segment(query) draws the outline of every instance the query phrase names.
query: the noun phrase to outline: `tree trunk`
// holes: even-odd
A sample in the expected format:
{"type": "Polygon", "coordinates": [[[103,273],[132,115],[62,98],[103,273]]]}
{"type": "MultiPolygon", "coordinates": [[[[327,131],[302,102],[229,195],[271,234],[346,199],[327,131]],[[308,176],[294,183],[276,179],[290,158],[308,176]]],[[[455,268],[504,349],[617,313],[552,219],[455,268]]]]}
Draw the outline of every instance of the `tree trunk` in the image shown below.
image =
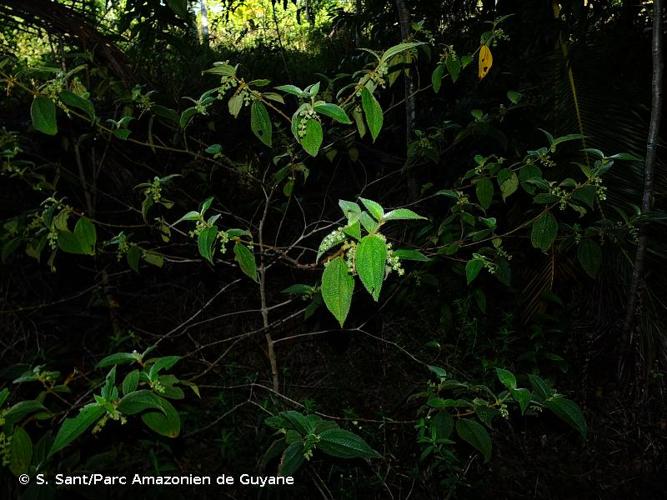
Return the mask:
{"type": "MultiPolygon", "coordinates": [[[[652,40],[652,59],[653,67],[651,112],[645,162],[643,193],[641,203],[641,213],[645,214],[651,210],[653,203],[654,177],[662,109],[663,65],[662,50],[662,0],[654,0],[652,40]]],[[[621,365],[618,374],[622,376],[625,363],[638,354],[633,346],[636,344],[634,322],[638,303],[641,299],[644,277],[644,267],[648,238],[646,226],[643,222],[639,229],[639,237],[635,257],[623,330],[626,344],[621,356],[621,365]]]]}
{"type": "Polygon", "coordinates": [[[208,48],[209,42],[209,36],[208,13],[207,8],[205,0],[199,0],[200,14],[200,29],[202,44],[208,48]]]}
{"type": "MultiPolygon", "coordinates": [[[[409,158],[407,152],[413,135],[416,111],[415,106],[414,86],[412,76],[406,71],[404,74],[404,86],[406,119],[406,160],[403,169],[404,173],[407,177],[408,190],[411,200],[417,197],[417,189],[414,174],[409,168],[409,158]]],[[[409,42],[410,34],[410,14],[405,4],[404,0],[394,0],[398,14],[402,42],[409,42]]]]}

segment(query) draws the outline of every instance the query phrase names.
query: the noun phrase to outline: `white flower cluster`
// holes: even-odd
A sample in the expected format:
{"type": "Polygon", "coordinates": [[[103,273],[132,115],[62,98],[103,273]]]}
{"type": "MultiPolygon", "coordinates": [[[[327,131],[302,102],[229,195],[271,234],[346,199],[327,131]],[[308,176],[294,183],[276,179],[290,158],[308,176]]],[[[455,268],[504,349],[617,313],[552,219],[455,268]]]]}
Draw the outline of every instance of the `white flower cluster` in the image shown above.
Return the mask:
{"type": "Polygon", "coordinates": [[[218,232],[218,237],[220,240],[220,250],[221,254],[227,253],[226,252],[226,246],[230,240],[229,236],[227,232],[223,230],[222,230],[218,232]]]}
{"type": "Polygon", "coordinates": [[[590,178],[591,185],[595,186],[597,196],[600,201],[605,201],[607,198],[607,187],[602,184],[602,180],[599,176],[595,176],[590,178]]]}
{"type": "Polygon", "coordinates": [[[152,198],[154,203],[159,203],[161,199],[161,184],[160,179],[156,176],[149,187],[145,189],[144,194],[148,197],[152,198]]]}
{"type": "Polygon", "coordinates": [[[319,247],[318,252],[320,254],[337,245],[345,241],[346,237],[345,233],[343,232],[342,228],[338,228],[327,235],[322,241],[319,247]]]}
{"type": "MultiPolygon", "coordinates": [[[[2,466],[8,466],[10,462],[11,442],[11,436],[6,436],[4,432],[0,432],[0,455],[2,466]]],[[[5,419],[2,419],[3,424],[5,419]]]]}
{"type": "Polygon", "coordinates": [[[395,253],[392,248],[392,244],[387,242],[387,255],[385,269],[385,277],[389,275],[393,271],[397,272],[398,276],[404,276],[405,271],[401,264],[400,259],[395,253]]]}
{"type": "Polygon", "coordinates": [[[567,206],[571,194],[567,192],[563,189],[557,186],[555,186],[550,188],[550,194],[559,197],[559,210],[564,211],[567,206]]]}
{"type": "Polygon", "coordinates": [[[457,206],[461,207],[469,204],[470,203],[469,198],[466,194],[460,191],[456,191],[457,197],[457,206]]]}
{"type": "Polygon", "coordinates": [[[230,76],[223,76],[221,79],[221,84],[218,90],[218,94],[217,99],[223,99],[224,95],[229,90],[238,86],[238,82],[236,77],[230,76]]]}
{"type": "Polygon", "coordinates": [[[356,242],[352,241],[347,241],[343,244],[342,248],[345,253],[347,267],[349,272],[353,275],[356,274],[356,254],[357,246],[356,242]]]}
{"type": "Polygon", "coordinates": [[[301,138],[305,137],[307,124],[309,120],[315,120],[320,121],[320,119],[316,112],[311,108],[306,108],[300,112],[300,119],[297,133],[298,133],[299,137],[301,138]]]}
{"type": "Polygon", "coordinates": [[[100,432],[105,426],[109,419],[116,421],[118,421],[123,425],[127,423],[127,419],[114,407],[114,409],[112,413],[107,412],[96,424],[92,430],[92,434],[96,434],[100,432]]]}

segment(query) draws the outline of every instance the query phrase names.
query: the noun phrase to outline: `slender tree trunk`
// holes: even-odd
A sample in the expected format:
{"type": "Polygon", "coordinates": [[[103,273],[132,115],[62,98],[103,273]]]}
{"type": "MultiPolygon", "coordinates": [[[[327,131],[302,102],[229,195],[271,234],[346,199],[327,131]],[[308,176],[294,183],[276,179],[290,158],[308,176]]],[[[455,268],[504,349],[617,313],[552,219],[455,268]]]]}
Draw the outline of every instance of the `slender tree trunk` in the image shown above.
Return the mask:
{"type": "Polygon", "coordinates": [[[206,4],[206,0],[199,0],[200,14],[200,31],[202,43],[204,46],[208,47],[209,43],[209,34],[208,13],[206,4]]]}
{"type": "MultiPolygon", "coordinates": [[[[643,193],[641,203],[641,211],[643,215],[651,210],[653,203],[654,177],[662,109],[663,68],[662,45],[662,0],[654,0],[652,40],[652,59],[653,67],[651,112],[644,171],[644,178],[643,193]]],[[[641,297],[644,278],[644,268],[648,237],[646,225],[642,224],[639,229],[639,235],[635,258],[623,330],[625,337],[626,346],[621,358],[620,374],[622,375],[624,364],[623,359],[631,359],[635,342],[633,327],[638,303],[641,297]]]]}
{"type": "MultiPolygon", "coordinates": [[[[404,86],[406,119],[406,161],[403,168],[404,173],[407,177],[407,181],[409,194],[412,200],[417,197],[417,189],[414,174],[409,168],[409,158],[407,152],[408,148],[413,136],[416,111],[415,107],[414,84],[411,75],[406,71],[404,75],[404,86]]],[[[404,0],[394,0],[398,14],[402,42],[408,42],[410,35],[410,15],[404,0]]]]}
{"type": "Polygon", "coordinates": [[[362,4],[362,0],[355,0],[355,34],[354,32],[355,40],[355,46],[358,47],[361,45],[361,29],[360,31],[361,23],[361,17],[363,8],[362,4]]]}

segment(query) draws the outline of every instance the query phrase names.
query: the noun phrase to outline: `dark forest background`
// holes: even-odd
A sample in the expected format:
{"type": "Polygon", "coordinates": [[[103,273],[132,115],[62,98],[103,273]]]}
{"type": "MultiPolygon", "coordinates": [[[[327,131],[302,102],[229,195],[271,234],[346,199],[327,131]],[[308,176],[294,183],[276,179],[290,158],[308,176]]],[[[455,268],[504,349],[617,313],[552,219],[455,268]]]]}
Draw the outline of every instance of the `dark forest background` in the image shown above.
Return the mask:
{"type": "Polygon", "coordinates": [[[666,240],[663,110],[661,1],[625,0],[380,1],[376,0],[0,0],[0,357],[0,488],[2,498],[64,498],[179,497],[372,499],[511,498],[663,498],[665,485],[666,240]],[[93,473],[116,475],[292,475],[296,486],[200,488],[55,487],[35,484],[36,475],[93,473]]]}

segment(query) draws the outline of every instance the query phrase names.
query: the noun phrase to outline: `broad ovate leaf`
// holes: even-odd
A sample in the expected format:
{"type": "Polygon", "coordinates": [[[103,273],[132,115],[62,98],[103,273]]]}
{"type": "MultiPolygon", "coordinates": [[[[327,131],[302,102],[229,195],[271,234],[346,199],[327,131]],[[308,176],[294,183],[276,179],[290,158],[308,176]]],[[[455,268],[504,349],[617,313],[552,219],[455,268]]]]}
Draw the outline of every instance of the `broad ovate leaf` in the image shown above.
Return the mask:
{"type": "Polygon", "coordinates": [[[346,263],[343,257],[339,256],[329,262],[326,266],[322,276],[321,294],[325,304],[328,309],[334,316],[342,327],[350,309],[352,297],[354,289],[354,279],[350,274],[346,263]]]}
{"type": "Polygon", "coordinates": [[[385,240],[380,235],[368,235],[363,238],[357,247],[355,260],[356,270],[362,283],[366,289],[371,295],[375,301],[378,301],[385,274],[385,269],[387,254],[387,248],[385,240]]]}

